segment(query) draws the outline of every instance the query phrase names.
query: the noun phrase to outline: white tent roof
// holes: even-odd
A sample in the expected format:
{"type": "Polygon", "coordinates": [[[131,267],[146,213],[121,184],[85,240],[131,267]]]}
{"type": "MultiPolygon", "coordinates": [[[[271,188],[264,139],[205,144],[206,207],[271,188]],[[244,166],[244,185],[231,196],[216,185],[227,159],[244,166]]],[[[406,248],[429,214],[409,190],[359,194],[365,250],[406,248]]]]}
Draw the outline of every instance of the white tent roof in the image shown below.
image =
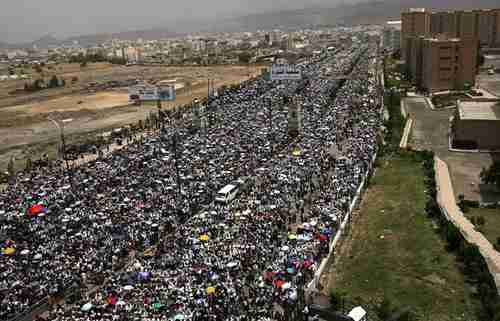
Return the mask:
{"type": "Polygon", "coordinates": [[[359,306],[354,308],[349,312],[348,316],[352,318],[355,321],[359,321],[363,319],[366,315],[366,311],[361,307],[359,306]]]}

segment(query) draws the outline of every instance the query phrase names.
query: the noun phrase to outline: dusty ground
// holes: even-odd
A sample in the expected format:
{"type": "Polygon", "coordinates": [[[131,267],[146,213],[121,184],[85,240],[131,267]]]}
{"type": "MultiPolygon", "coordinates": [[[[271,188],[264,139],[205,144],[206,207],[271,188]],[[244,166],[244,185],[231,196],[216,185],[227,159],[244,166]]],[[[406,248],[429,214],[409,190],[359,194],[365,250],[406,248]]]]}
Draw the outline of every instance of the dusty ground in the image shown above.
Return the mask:
{"type": "Polygon", "coordinates": [[[409,144],[419,149],[432,150],[443,160],[447,163],[450,169],[452,178],[455,195],[457,196],[461,194],[465,195],[466,199],[488,202],[500,200],[500,194],[490,187],[480,184],[479,175],[483,167],[489,167],[492,163],[494,158],[500,156],[499,154],[479,153],[471,153],[449,152],[448,147],[449,118],[455,111],[454,109],[436,110],[430,110],[422,98],[408,98],[404,100],[407,109],[414,121],[409,144]]]}
{"type": "Polygon", "coordinates": [[[142,67],[138,66],[128,67],[122,66],[114,67],[104,64],[95,64],[81,71],[79,65],[68,65],[60,75],[65,78],[78,77],[80,82],[68,88],[45,90],[37,93],[21,95],[10,95],[7,93],[23,85],[25,81],[0,83],[0,170],[4,169],[12,156],[20,161],[30,155],[33,159],[46,152],[54,156],[59,134],[53,124],[47,120],[48,116],[58,119],[73,119],[73,121],[65,125],[65,131],[70,141],[79,138],[84,134],[105,131],[144,119],[150,112],[156,110],[156,105],[130,106],[128,100],[128,93],[126,88],[94,93],[87,93],[81,89],[89,82],[98,82],[106,80],[141,79],[176,79],[186,86],[178,91],[176,102],[164,102],[163,106],[167,108],[191,102],[196,97],[201,98],[207,95],[207,77],[215,80],[215,87],[237,83],[260,72],[259,67],[233,66],[198,67],[142,67]]]}

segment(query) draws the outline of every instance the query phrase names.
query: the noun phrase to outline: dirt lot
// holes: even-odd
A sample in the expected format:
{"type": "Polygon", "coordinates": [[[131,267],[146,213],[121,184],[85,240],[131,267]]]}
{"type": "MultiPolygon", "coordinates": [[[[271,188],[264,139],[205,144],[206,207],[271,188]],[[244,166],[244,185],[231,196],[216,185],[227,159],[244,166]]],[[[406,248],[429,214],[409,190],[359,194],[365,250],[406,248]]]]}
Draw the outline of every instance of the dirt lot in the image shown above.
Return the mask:
{"type": "Polygon", "coordinates": [[[499,154],[479,153],[471,153],[449,152],[448,147],[449,118],[455,111],[455,109],[438,110],[431,110],[422,98],[406,98],[405,103],[406,109],[414,120],[411,136],[409,143],[414,147],[420,149],[432,150],[442,159],[447,163],[450,169],[453,183],[454,191],[456,195],[464,194],[467,199],[488,202],[496,201],[500,200],[500,193],[498,193],[490,187],[480,184],[479,178],[479,174],[483,167],[489,167],[492,163],[494,158],[500,156],[499,154]]]}
{"type": "Polygon", "coordinates": [[[84,88],[88,82],[100,82],[112,80],[139,79],[175,79],[185,86],[177,92],[177,99],[175,103],[162,103],[166,108],[191,102],[196,97],[201,98],[207,95],[207,77],[215,80],[215,87],[237,83],[260,72],[260,68],[252,66],[172,67],[113,66],[106,64],[93,64],[81,69],[79,65],[64,65],[58,75],[66,79],[76,76],[80,80],[75,84],[64,88],[44,90],[36,93],[17,95],[8,93],[23,86],[24,81],[4,82],[0,83],[0,170],[4,169],[9,159],[13,156],[17,159],[23,159],[28,155],[35,159],[42,153],[54,154],[59,135],[53,124],[47,120],[48,116],[58,119],[74,119],[64,127],[69,141],[77,139],[84,134],[109,130],[144,119],[151,111],[156,110],[156,105],[130,106],[128,100],[127,88],[121,88],[89,94],[84,88]]]}

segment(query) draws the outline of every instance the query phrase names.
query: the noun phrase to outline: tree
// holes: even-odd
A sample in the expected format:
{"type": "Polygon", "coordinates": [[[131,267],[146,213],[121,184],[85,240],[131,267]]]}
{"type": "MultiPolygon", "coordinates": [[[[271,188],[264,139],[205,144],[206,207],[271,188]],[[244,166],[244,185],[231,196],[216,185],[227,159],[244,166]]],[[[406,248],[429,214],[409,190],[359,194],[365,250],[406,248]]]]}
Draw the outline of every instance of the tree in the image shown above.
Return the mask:
{"type": "Polygon", "coordinates": [[[384,297],[381,303],[377,307],[376,312],[378,316],[381,320],[385,320],[389,318],[389,317],[392,313],[392,304],[390,300],[386,297],[384,297]]]}
{"type": "Polygon", "coordinates": [[[456,249],[460,246],[461,240],[461,236],[460,232],[456,226],[451,223],[448,223],[446,237],[446,239],[448,243],[448,250],[452,251],[456,249]]]}
{"type": "Polygon", "coordinates": [[[490,167],[489,169],[483,168],[481,172],[480,173],[480,180],[486,184],[493,184],[500,188],[500,161],[495,161],[490,167]]]}
{"type": "Polygon", "coordinates": [[[83,61],[80,63],[80,67],[83,68],[87,67],[87,61],[83,61]]]}
{"type": "Polygon", "coordinates": [[[348,294],[343,291],[338,290],[336,291],[331,291],[329,297],[329,299],[332,309],[336,311],[341,311],[344,299],[345,300],[346,295],[348,294]]]}
{"type": "Polygon", "coordinates": [[[249,63],[252,57],[252,55],[248,52],[243,52],[239,54],[238,57],[240,63],[249,63]]]}
{"type": "Polygon", "coordinates": [[[34,68],[37,73],[42,73],[43,71],[42,67],[41,66],[37,64],[34,68]]]}

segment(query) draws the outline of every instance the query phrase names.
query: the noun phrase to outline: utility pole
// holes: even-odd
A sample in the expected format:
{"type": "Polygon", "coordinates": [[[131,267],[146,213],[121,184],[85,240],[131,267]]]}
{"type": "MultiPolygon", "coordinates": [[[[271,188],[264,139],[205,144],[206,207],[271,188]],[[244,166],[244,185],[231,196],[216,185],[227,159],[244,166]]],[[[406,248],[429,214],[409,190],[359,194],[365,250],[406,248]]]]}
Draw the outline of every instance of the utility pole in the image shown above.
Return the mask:
{"type": "Polygon", "coordinates": [[[210,92],[211,80],[209,77],[207,80],[207,101],[209,104],[210,100],[210,92]]]}
{"type": "Polygon", "coordinates": [[[177,191],[178,198],[177,196],[178,202],[182,196],[181,191],[181,182],[180,178],[178,153],[177,154],[178,145],[177,147],[178,141],[178,128],[174,126],[174,133],[172,137],[172,146],[174,150],[174,155],[176,171],[177,191]]]}
{"type": "Polygon", "coordinates": [[[273,120],[272,116],[272,98],[269,97],[268,100],[268,110],[269,124],[268,139],[270,144],[271,150],[271,156],[273,153],[273,145],[271,141],[272,137],[273,120]]]}
{"type": "Polygon", "coordinates": [[[64,130],[64,123],[72,121],[72,119],[66,119],[61,122],[61,124],[55,120],[49,117],[47,119],[51,121],[56,127],[60,132],[60,138],[61,144],[60,148],[61,156],[65,162],[66,164],[66,169],[69,170],[69,165],[68,160],[65,153],[66,151],[65,141],[64,130]]]}

